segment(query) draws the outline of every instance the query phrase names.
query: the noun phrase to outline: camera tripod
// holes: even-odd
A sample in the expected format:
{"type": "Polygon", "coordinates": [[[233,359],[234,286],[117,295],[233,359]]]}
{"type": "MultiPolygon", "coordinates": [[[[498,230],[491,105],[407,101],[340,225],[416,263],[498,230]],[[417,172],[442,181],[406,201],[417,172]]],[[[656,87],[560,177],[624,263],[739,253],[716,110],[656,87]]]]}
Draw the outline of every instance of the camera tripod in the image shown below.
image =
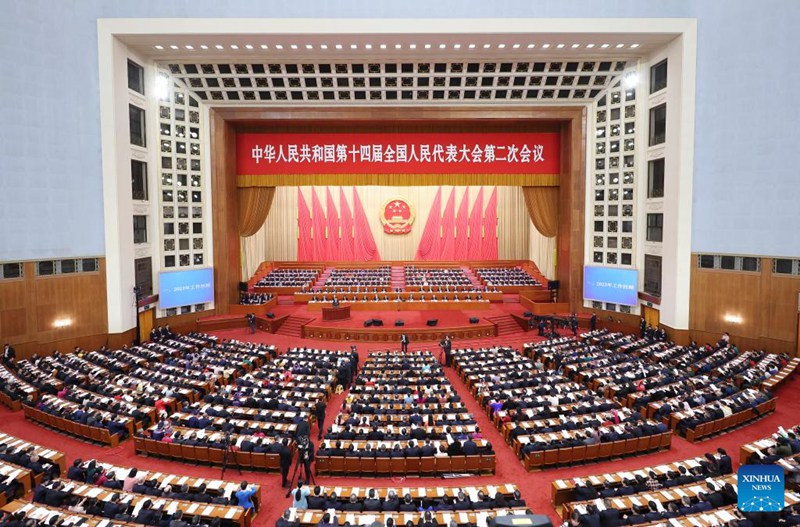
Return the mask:
{"type": "Polygon", "coordinates": [[[229,458],[232,462],[236,467],[239,473],[242,474],[242,469],[236,457],[236,453],[233,448],[233,445],[230,440],[230,436],[226,436],[224,440],[224,447],[223,451],[222,464],[221,475],[220,479],[224,479],[225,472],[227,468],[229,463],[229,458]]]}
{"type": "Polygon", "coordinates": [[[298,457],[295,463],[293,474],[289,482],[289,489],[286,494],[287,499],[295,489],[295,482],[298,476],[301,466],[306,467],[305,471],[308,478],[307,484],[310,483],[316,485],[316,480],[310,466],[311,462],[303,459],[309,455],[308,450],[299,449],[298,452],[298,457]]]}

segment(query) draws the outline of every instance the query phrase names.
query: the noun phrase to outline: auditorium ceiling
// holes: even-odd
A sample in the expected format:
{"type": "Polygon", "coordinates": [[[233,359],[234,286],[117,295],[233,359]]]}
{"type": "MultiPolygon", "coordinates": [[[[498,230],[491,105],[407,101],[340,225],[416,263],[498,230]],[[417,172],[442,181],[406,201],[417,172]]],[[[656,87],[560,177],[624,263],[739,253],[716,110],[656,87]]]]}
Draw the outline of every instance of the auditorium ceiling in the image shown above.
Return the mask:
{"type": "Polygon", "coordinates": [[[283,105],[287,103],[312,106],[328,105],[479,104],[491,103],[512,104],[580,104],[592,101],[637,65],[637,61],[673,38],[667,34],[515,34],[319,35],[138,35],[121,37],[126,44],[139,53],[154,59],[159,66],[185,84],[201,100],[214,106],[283,105]]]}

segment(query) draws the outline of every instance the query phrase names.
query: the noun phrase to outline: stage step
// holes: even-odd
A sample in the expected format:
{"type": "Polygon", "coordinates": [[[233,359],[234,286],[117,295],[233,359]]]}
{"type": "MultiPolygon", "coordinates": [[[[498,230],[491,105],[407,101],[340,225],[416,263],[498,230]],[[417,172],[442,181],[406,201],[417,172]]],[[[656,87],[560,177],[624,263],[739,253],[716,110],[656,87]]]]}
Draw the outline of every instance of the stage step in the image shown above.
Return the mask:
{"type": "Polygon", "coordinates": [[[277,305],[294,305],[294,299],[293,295],[278,295],[277,305]]]}
{"type": "Polygon", "coordinates": [[[326,267],[315,282],[312,285],[312,287],[323,287],[325,283],[330,276],[331,272],[333,271],[333,267],[326,267]]]}
{"type": "Polygon", "coordinates": [[[467,266],[461,266],[464,273],[471,282],[476,289],[483,289],[483,285],[480,279],[473,273],[472,269],[467,266]]]}
{"type": "Polygon", "coordinates": [[[393,291],[397,289],[405,290],[405,271],[403,266],[392,266],[390,273],[390,285],[393,291]]]}
{"type": "Polygon", "coordinates": [[[313,320],[313,318],[309,318],[290,315],[277,331],[276,334],[300,338],[302,334],[302,326],[313,320]]]}
{"type": "Polygon", "coordinates": [[[504,294],[503,297],[503,303],[520,303],[519,296],[518,294],[504,294]]]}
{"type": "Polygon", "coordinates": [[[499,336],[521,333],[522,329],[516,321],[511,315],[499,315],[501,316],[490,317],[486,317],[487,320],[497,325],[498,335],[499,336]]]}

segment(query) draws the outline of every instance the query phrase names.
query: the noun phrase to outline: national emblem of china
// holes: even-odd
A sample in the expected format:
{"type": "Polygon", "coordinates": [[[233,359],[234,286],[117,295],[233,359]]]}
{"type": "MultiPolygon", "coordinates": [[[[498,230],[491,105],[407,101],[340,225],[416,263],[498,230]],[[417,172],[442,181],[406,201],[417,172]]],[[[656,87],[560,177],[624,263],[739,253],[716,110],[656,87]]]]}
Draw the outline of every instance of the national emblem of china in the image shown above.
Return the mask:
{"type": "Polygon", "coordinates": [[[386,202],[382,210],[381,219],[384,230],[387,234],[406,234],[410,232],[415,216],[413,208],[403,198],[396,198],[386,202]]]}

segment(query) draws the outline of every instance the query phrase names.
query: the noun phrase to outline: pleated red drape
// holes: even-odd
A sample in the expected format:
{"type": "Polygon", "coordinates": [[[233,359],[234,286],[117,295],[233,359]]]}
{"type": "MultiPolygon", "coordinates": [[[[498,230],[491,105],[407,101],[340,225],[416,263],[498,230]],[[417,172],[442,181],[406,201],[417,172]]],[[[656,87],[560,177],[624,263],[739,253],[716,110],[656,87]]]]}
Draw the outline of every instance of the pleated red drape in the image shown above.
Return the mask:
{"type": "Polygon", "coordinates": [[[354,225],[352,214],[349,206],[346,200],[344,189],[340,186],[340,196],[339,194],[341,221],[341,234],[339,248],[340,260],[345,261],[352,261],[354,258],[354,235],[353,231],[354,225]]]}
{"type": "Polygon", "coordinates": [[[312,188],[312,219],[313,231],[312,235],[313,239],[313,254],[314,260],[323,261],[330,259],[326,249],[328,248],[326,233],[327,221],[320,201],[315,188],[312,188]]]}
{"type": "Polygon", "coordinates": [[[442,189],[439,187],[433,201],[415,256],[415,260],[433,260],[438,257],[439,249],[441,206],[441,195],[442,189]]]}
{"type": "Polygon", "coordinates": [[[469,230],[468,257],[467,259],[480,260],[482,253],[482,227],[483,205],[483,187],[481,187],[478,193],[469,218],[469,230]]]}
{"type": "Polygon", "coordinates": [[[313,248],[311,235],[312,233],[312,223],[310,210],[304,197],[299,187],[297,188],[298,201],[298,227],[299,231],[297,249],[297,261],[313,261],[313,248]]]}
{"type": "Polygon", "coordinates": [[[437,259],[442,260],[454,260],[455,241],[454,237],[455,221],[455,188],[452,188],[443,212],[440,231],[441,237],[440,246],[441,248],[437,259]]]}
{"type": "Polygon", "coordinates": [[[329,260],[341,260],[340,247],[340,220],[329,186],[326,190],[327,227],[327,252],[329,260]]]}
{"type": "Polygon", "coordinates": [[[359,196],[355,187],[353,187],[354,221],[355,232],[354,239],[354,260],[361,261],[375,261],[380,260],[380,256],[359,196]]]}
{"type": "Polygon", "coordinates": [[[498,257],[498,248],[497,225],[498,221],[497,214],[497,190],[495,186],[489,199],[484,217],[483,224],[482,259],[487,260],[496,260],[498,257]]]}
{"type": "Polygon", "coordinates": [[[454,259],[461,261],[468,259],[468,225],[469,187],[467,187],[463,195],[456,217],[455,226],[454,259]]]}

